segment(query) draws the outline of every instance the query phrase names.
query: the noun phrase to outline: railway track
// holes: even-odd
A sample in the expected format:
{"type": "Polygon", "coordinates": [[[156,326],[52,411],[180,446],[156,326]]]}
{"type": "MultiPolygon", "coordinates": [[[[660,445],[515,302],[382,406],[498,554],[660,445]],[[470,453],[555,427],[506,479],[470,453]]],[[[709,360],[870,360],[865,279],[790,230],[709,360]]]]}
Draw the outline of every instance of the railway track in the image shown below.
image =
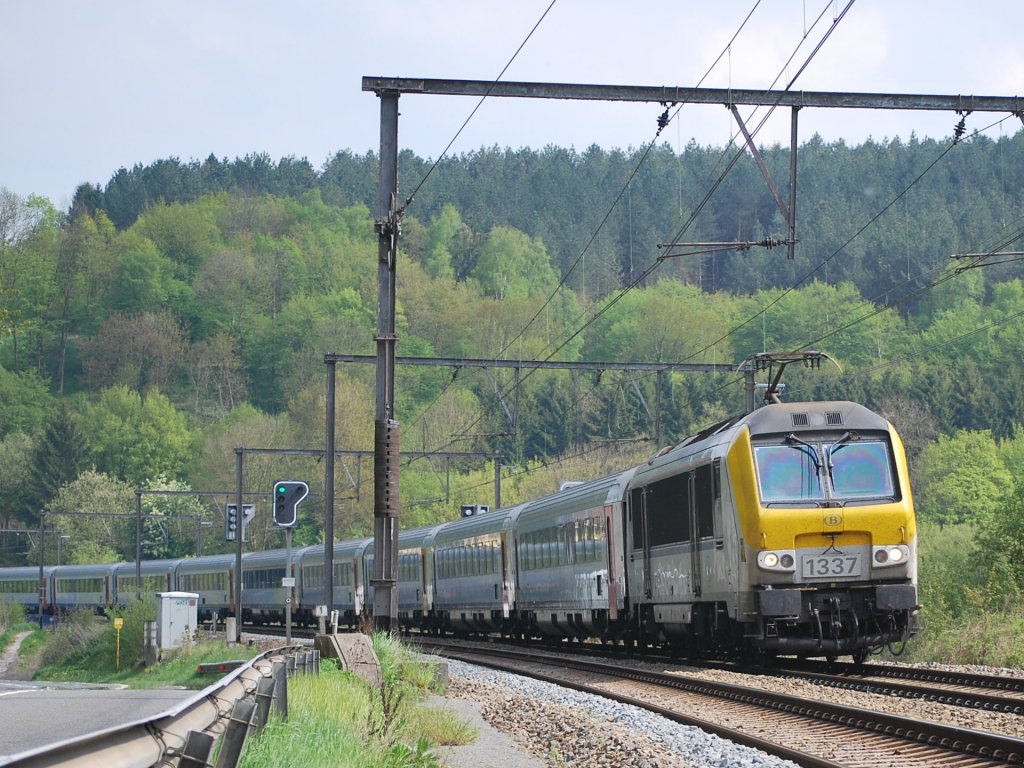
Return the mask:
{"type": "MultiPolygon", "coordinates": [[[[949,705],[1019,715],[1024,714],[1024,678],[982,674],[953,670],[930,669],[905,665],[874,664],[862,665],[809,660],[783,659],[774,667],[758,667],[710,661],[685,661],[688,666],[738,675],[782,679],[802,680],[826,687],[929,701],[949,705]]],[[[563,651],[571,655],[586,651],[587,657],[600,659],[621,658],[621,654],[596,646],[574,646],[563,651]]],[[[657,656],[639,656],[632,659],[677,666],[681,663],[679,659],[657,656]]],[[[256,627],[246,625],[245,631],[284,636],[285,630],[279,627],[256,627]]],[[[292,634],[296,637],[313,637],[316,631],[294,627],[292,634]]],[[[414,636],[414,642],[421,642],[422,636],[414,636]]]]}
{"type": "MultiPolygon", "coordinates": [[[[1024,715],[1024,678],[922,668],[902,665],[841,665],[794,661],[774,670],[762,670],[760,674],[800,679],[831,687],[927,700],[949,705],[1024,715]]],[[[749,668],[734,668],[749,675],[753,670],[749,668]]],[[[729,669],[728,665],[715,665],[720,669],[729,669]]]]}
{"type": "Polygon", "coordinates": [[[734,741],[807,766],[882,768],[886,766],[999,766],[1024,764],[1024,740],[1019,738],[784,694],[759,688],[719,682],[677,673],[667,673],[528,650],[481,646],[470,648],[422,638],[418,644],[440,655],[536,678],[641,707],[678,722],[695,726],[734,741]]]}

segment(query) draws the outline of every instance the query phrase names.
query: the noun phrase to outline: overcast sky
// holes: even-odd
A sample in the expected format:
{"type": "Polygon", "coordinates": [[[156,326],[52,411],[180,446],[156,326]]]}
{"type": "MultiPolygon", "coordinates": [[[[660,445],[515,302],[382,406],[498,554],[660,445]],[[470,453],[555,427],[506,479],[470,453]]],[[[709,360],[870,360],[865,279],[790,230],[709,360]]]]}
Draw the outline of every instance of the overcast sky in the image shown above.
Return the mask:
{"type": "MultiPolygon", "coordinates": [[[[3,0],[0,33],[4,107],[0,128],[0,185],[22,196],[40,193],[65,209],[78,183],[105,184],[118,169],[169,157],[199,161],[212,154],[228,160],[254,153],[307,158],[318,171],[335,152],[379,150],[379,101],[360,87],[363,75],[495,80],[551,4],[551,0],[388,0],[382,3],[357,0],[173,0],[3,0]]],[[[801,90],[1024,96],[1024,2],[1017,0],[857,0],[792,87],[801,90]]],[[[695,86],[721,54],[757,0],[557,0],[501,79],[574,83],[695,86]]],[[[640,147],[654,138],[658,105],[492,99],[485,103],[450,151],[458,154],[487,146],[640,147]]],[[[702,84],[707,87],[765,88],[792,80],[848,0],[762,0],[739,36],[702,84]]],[[[814,109],[800,112],[801,142],[818,132],[828,141],[950,136],[958,117],[952,114],[814,109]]],[[[437,158],[476,104],[470,97],[404,95],[400,102],[399,144],[424,157],[437,158]]],[[[681,149],[690,141],[721,146],[729,140],[736,126],[722,106],[686,106],[660,138],[681,149]]],[[[1020,119],[981,113],[968,118],[968,129],[986,128],[993,139],[1020,131],[1020,119]]],[[[757,137],[760,143],[789,142],[789,111],[777,111],[757,137]]]]}

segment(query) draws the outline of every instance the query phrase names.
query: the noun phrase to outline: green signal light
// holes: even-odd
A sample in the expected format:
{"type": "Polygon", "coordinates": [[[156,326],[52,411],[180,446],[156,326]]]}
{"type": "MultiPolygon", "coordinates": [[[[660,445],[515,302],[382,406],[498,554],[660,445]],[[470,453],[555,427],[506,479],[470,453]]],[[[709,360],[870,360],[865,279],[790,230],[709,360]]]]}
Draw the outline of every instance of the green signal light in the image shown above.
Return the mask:
{"type": "Polygon", "coordinates": [[[277,492],[282,494],[286,492],[287,488],[283,486],[279,486],[277,490],[277,492]]]}

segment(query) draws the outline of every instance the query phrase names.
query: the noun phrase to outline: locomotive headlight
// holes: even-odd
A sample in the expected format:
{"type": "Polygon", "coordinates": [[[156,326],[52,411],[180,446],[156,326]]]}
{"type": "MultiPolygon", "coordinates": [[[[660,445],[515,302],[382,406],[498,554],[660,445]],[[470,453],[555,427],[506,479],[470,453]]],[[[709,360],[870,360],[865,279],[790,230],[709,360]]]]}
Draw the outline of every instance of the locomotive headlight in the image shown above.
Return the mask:
{"type": "Polygon", "coordinates": [[[905,545],[873,546],[873,559],[874,567],[879,568],[898,566],[904,564],[909,560],[910,554],[909,548],[905,545]]]}
{"type": "Polygon", "coordinates": [[[795,562],[795,554],[791,551],[763,551],[758,553],[757,558],[758,567],[765,570],[783,573],[793,571],[795,562]]]}

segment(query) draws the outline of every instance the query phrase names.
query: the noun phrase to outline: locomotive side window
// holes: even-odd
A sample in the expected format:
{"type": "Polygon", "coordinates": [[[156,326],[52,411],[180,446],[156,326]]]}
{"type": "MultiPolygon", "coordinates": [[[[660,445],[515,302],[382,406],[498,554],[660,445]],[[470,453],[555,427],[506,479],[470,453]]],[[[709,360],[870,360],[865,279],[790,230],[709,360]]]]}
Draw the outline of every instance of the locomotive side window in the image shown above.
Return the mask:
{"type": "Polygon", "coordinates": [[[770,445],[754,447],[760,493],[762,502],[806,500],[818,500],[825,499],[818,472],[817,455],[803,445],[770,445]]]}
{"type": "Polygon", "coordinates": [[[717,476],[719,466],[717,462],[713,465],[709,464],[699,467],[695,473],[694,489],[695,493],[695,507],[697,519],[697,531],[699,539],[709,539],[715,537],[720,529],[720,489],[717,476]],[[718,523],[716,527],[716,508],[718,512],[718,523]]]}
{"type": "Polygon", "coordinates": [[[838,445],[831,452],[832,463],[831,474],[835,496],[843,497],[893,497],[895,493],[888,452],[883,442],[857,442],[838,445]]]}
{"type": "Polygon", "coordinates": [[[652,546],[685,542],[690,540],[690,518],[689,473],[673,476],[649,485],[646,510],[649,541],[652,546]]]}

